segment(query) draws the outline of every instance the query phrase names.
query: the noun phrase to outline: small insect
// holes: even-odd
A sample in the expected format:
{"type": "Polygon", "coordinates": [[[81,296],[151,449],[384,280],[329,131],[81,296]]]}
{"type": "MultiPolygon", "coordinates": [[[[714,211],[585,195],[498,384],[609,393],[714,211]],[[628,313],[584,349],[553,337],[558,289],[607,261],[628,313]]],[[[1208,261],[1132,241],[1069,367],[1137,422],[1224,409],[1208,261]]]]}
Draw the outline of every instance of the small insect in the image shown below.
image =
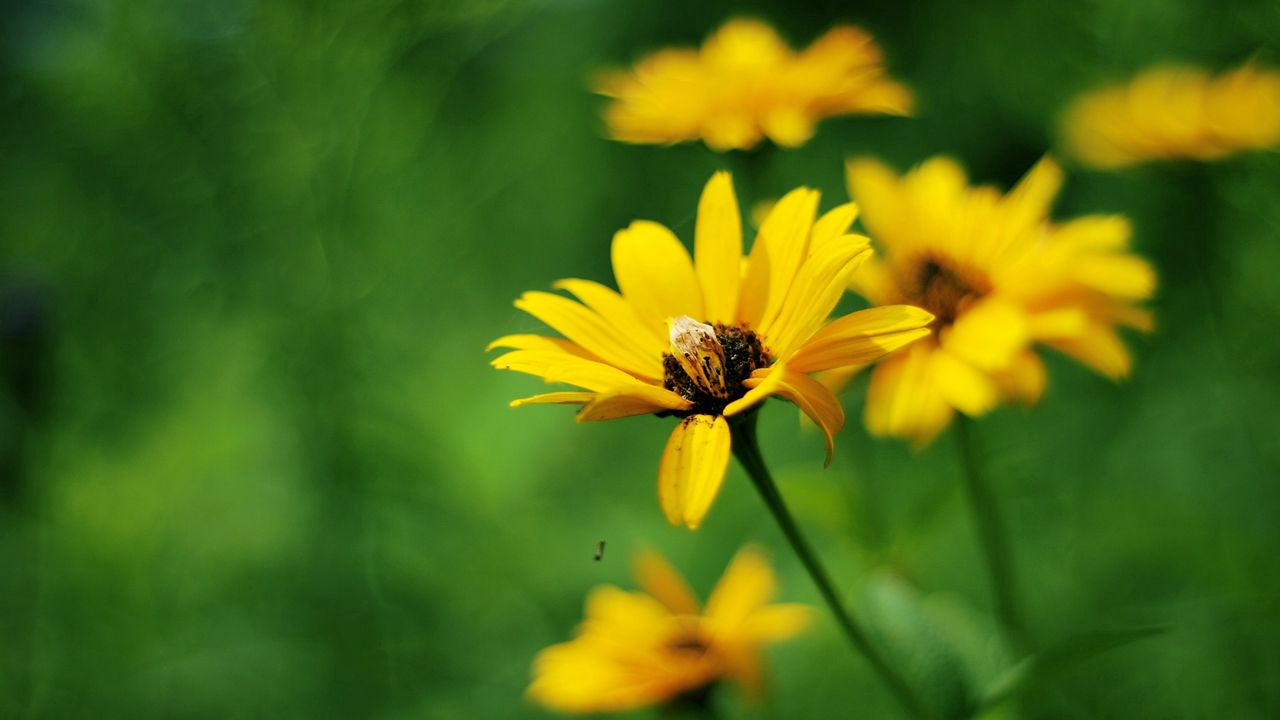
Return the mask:
{"type": "Polygon", "coordinates": [[[594,560],[598,561],[602,560],[604,554],[606,541],[602,539],[598,541],[594,555],[594,560]]]}

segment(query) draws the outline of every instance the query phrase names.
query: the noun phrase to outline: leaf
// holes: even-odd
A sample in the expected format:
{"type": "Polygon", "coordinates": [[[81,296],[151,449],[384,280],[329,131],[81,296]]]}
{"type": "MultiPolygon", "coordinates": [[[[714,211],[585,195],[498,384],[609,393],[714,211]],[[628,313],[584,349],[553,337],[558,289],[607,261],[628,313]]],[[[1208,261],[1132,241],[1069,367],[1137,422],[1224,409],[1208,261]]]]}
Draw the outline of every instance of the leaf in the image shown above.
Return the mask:
{"type": "Polygon", "coordinates": [[[879,642],[894,663],[908,676],[906,681],[919,691],[931,717],[962,717],[975,705],[975,689],[967,649],[958,645],[967,645],[966,637],[974,634],[968,617],[937,597],[924,597],[905,579],[883,572],[872,577],[865,586],[860,605],[879,642]]]}
{"type": "Polygon", "coordinates": [[[1012,667],[991,684],[983,694],[977,715],[981,716],[1016,698],[1042,687],[1058,675],[1102,653],[1164,632],[1165,627],[1141,627],[1129,629],[1098,631],[1074,636],[1027,657],[1012,667]]]}

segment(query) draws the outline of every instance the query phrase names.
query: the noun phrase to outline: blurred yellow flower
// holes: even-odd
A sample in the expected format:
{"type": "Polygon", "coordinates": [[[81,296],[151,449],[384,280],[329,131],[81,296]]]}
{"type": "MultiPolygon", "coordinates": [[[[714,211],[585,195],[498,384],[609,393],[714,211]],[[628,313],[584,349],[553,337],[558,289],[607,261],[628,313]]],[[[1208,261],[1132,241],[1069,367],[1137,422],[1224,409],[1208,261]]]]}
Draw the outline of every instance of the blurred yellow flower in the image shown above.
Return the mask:
{"type": "Polygon", "coordinates": [[[629,710],[670,701],[723,678],[735,680],[754,696],[762,691],[761,646],[789,638],[804,629],[811,617],[808,607],[791,604],[769,604],[775,592],[775,577],[760,551],[748,547],[737,554],[703,609],[680,575],[658,555],[646,552],[635,564],[635,574],[644,592],[626,592],[610,585],[598,587],[588,597],[585,609],[586,617],[574,640],[544,649],[535,660],[529,698],[554,710],[585,713],[629,710]]]}
{"type": "Polygon", "coordinates": [[[1150,331],[1152,316],[1134,303],[1152,297],[1157,280],[1150,263],[1128,251],[1130,225],[1124,217],[1091,215],[1055,224],[1047,214],[1064,178],[1057,164],[1045,157],[1012,191],[1003,195],[991,187],[969,187],[964,170],[948,158],[932,158],[902,178],[876,160],[853,160],[846,166],[851,195],[865,210],[865,224],[884,255],[870,260],[854,275],[851,288],[874,304],[913,303],[936,315],[933,336],[880,363],[872,373],[864,419],[872,434],[907,438],[923,446],[948,424],[956,410],[970,416],[981,416],[1003,400],[1038,401],[1046,384],[1045,370],[1033,347],[1038,342],[1063,352],[1101,373],[1117,379],[1130,371],[1130,357],[1115,328],[1119,325],[1150,331]]]}
{"type": "Polygon", "coordinates": [[[765,136],[780,146],[795,147],[808,141],[818,120],[833,116],[851,114],[909,115],[913,105],[910,90],[887,76],[881,51],[870,35],[856,26],[836,26],[802,52],[792,50],[769,25],[755,20],[735,19],[726,24],[706,40],[701,49],[662,49],[642,59],[631,70],[605,72],[595,85],[596,92],[614,99],[603,113],[610,133],[615,139],[629,143],[666,144],[703,139],[710,148],[721,150],[752,148],[765,136]]]}
{"type": "Polygon", "coordinates": [[[1063,133],[1067,149],[1088,166],[1115,169],[1155,160],[1176,159],[1214,160],[1242,151],[1267,148],[1280,144],[1280,73],[1251,64],[1214,76],[1201,69],[1172,66],[1157,67],[1141,73],[1129,83],[1104,88],[1087,94],[1076,100],[1064,114],[1063,133]]]}
{"type": "Polygon", "coordinates": [[[730,456],[729,418],[743,414],[774,393],[798,405],[825,432],[828,463],[833,449],[832,436],[844,423],[843,409],[833,395],[809,374],[866,363],[926,335],[933,315],[911,306],[891,306],[853,313],[827,322],[855,270],[871,253],[867,238],[846,232],[858,213],[854,204],[841,205],[815,220],[820,193],[807,188],[794,189],[776,203],[762,225],[744,267],[741,216],[729,174],[720,171],[706,185],[699,202],[693,258],[673,233],[658,222],[636,221],[613,237],[612,262],[620,293],[590,280],[566,279],[554,284],[578,299],[537,291],[524,293],[515,304],[565,336],[508,335],[489,345],[513,350],[493,360],[491,365],[582,388],[514,400],[512,406],[548,403],[581,405],[577,420],[592,421],[655,413],[683,418],[670,436],[659,466],[659,499],[669,522],[697,528],[718,493],[730,456]]]}

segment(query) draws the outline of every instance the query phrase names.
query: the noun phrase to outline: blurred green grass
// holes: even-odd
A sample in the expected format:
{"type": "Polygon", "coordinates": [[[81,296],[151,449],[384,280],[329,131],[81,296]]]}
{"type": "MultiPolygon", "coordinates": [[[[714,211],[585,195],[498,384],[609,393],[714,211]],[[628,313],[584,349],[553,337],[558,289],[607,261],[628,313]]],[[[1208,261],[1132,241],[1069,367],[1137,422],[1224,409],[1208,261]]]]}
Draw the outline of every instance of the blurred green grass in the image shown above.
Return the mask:
{"type": "MultiPolygon", "coordinates": [[[[6,379],[0,404],[4,507],[0,525],[0,717],[542,717],[520,697],[536,650],[570,636],[587,589],[599,582],[629,583],[626,555],[646,543],[663,549],[705,594],[737,546],[752,540],[772,548],[786,599],[819,602],[736,468],[702,531],[668,528],[655,502],[654,474],[667,425],[655,419],[576,426],[564,408],[506,409],[506,400],[537,390],[537,380],[491,371],[481,351],[494,336],[539,328],[509,304],[521,292],[569,275],[609,281],[608,238],[635,217],[664,221],[688,241],[698,190],[713,170],[736,163],[693,144],[669,149],[624,146],[603,140],[586,77],[665,43],[694,44],[732,12],[730,5],[578,2],[64,2],[10,5],[4,11],[0,258],[6,379]],[[609,542],[604,562],[590,560],[600,538],[609,542]]],[[[1093,629],[1161,625],[1167,632],[1080,664],[1027,699],[1027,717],[1273,717],[1280,713],[1280,548],[1277,438],[1280,229],[1280,162],[1268,153],[1205,168],[1072,175],[1057,212],[1127,212],[1162,276],[1155,336],[1135,340],[1137,373],[1119,387],[1052,357],[1050,391],[1039,409],[1003,409],[979,425],[1006,511],[1033,631],[1046,642],[1093,629]]],[[[873,153],[904,167],[938,151],[957,155],[980,180],[1008,186],[1053,144],[1052,118],[1073,92],[1169,56],[1220,66],[1254,55],[1275,62],[1280,6],[1266,2],[1111,2],[1052,5],[1006,2],[791,6],[756,2],[738,10],[770,19],[797,45],[839,20],[864,24],[884,41],[893,71],[918,89],[921,118],[829,120],[805,149],[774,153],[768,173],[746,187],[751,202],[806,183],[841,201],[843,157],[873,153]]],[[[906,658],[941,689],[992,679],[1004,653],[991,638],[983,571],[961,501],[953,436],[922,453],[868,439],[856,421],[863,389],[854,387],[835,465],[822,472],[820,439],[801,430],[792,407],[773,402],[763,413],[764,448],[794,506],[846,588],[904,639],[906,658]]],[[[725,708],[758,717],[891,717],[893,703],[824,618],[809,635],[774,652],[774,697],[766,708],[725,708]]]]}

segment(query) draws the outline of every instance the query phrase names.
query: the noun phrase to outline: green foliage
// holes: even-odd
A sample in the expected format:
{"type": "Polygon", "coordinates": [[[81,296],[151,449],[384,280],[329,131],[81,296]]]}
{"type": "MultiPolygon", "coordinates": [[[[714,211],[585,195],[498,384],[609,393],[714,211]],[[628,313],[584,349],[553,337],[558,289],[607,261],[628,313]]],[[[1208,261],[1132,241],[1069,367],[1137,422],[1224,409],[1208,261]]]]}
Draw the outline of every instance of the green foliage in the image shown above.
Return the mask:
{"type": "MultiPolygon", "coordinates": [[[[54,0],[6,6],[0,46],[0,238],[0,716],[22,718],[545,717],[521,698],[535,652],[570,636],[588,588],[604,582],[628,585],[627,555],[646,543],[661,548],[704,595],[741,543],[771,547],[785,600],[821,604],[738,469],[698,533],[667,527],[656,502],[655,469],[669,424],[653,418],[577,426],[564,408],[507,409],[508,399],[540,390],[538,381],[490,370],[482,349],[494,336],[538,327],[509,305],[520,292],[571,276],[607,281],[610,236],[636,217],[664,221],[688,242],[699,189],[712,171],[737,162],[696,145],[630,148],[603,139],[588,75],[664,44],[695,42],[738,7],[715,3],[504,2],[54,0]]],[[[1271,152],[1200,169],[1153,168],[1115,176],[1073,171],[1057,212],[1123,212],[1134,218],[1137,245],[1161,270],[1157,334],[1135,339],[1136,374],[1118,386],[1050,355],[1050,393],[1036,410],[1004,409],[979,423],[991,481],[1002,498],[1036,655],[1012,656],[989,618],[984,570],[962,502],[953,436],[921,452],[864,436],[859,385],[844,397],[849,419],[831,469],[821,471],[821,442],[786,404],[771,401],[760,419],[764,454],[836,579],[871,612],[883,642],[931,688],[936,710],[955,717],[986,707],[1001,717],[1260,718],[1280,716],[1280,555],[1276,551],[1280,329],[1280,164],[1271,152]],[[1168,627],[1157,639],[1128,644],[1138,632],[1086,634],[1107,627],[1168,627]]],[[[823,190],[825,208],[844,199],[842,158],[873,153],[903,168],[935,152],[957,155],[979,180],[1008,186],[1055,143],[1055,115],[1075,91],[1169,56],[1223,66],[1254,56],[1275,62],[1280,10],[1275,2],[992,2],[748,5],[800,44],[838,20],[862,23],[884,40],[891,67],[921,94],[921,117],[832,119],[803,150],[773,152],[743,207],[803,183],[823,190]]],[[[894,703],[824,615],[807,636],[771,651],[771,701],[755,707],[726,692],[717,704],[745,717],[894,717],[894,703]]]]}
{"type": "Polygon", "coordinates": [[[1045,686],[1058,675],[1099,654],[1163,632],[1163,628],[1137,628],[1125,630],[1099,631],[1074,636],[1027,657],[1005,672],[984,691],[979,708],[979,714],[985,718],[1000,708],[1045,686]]]}

